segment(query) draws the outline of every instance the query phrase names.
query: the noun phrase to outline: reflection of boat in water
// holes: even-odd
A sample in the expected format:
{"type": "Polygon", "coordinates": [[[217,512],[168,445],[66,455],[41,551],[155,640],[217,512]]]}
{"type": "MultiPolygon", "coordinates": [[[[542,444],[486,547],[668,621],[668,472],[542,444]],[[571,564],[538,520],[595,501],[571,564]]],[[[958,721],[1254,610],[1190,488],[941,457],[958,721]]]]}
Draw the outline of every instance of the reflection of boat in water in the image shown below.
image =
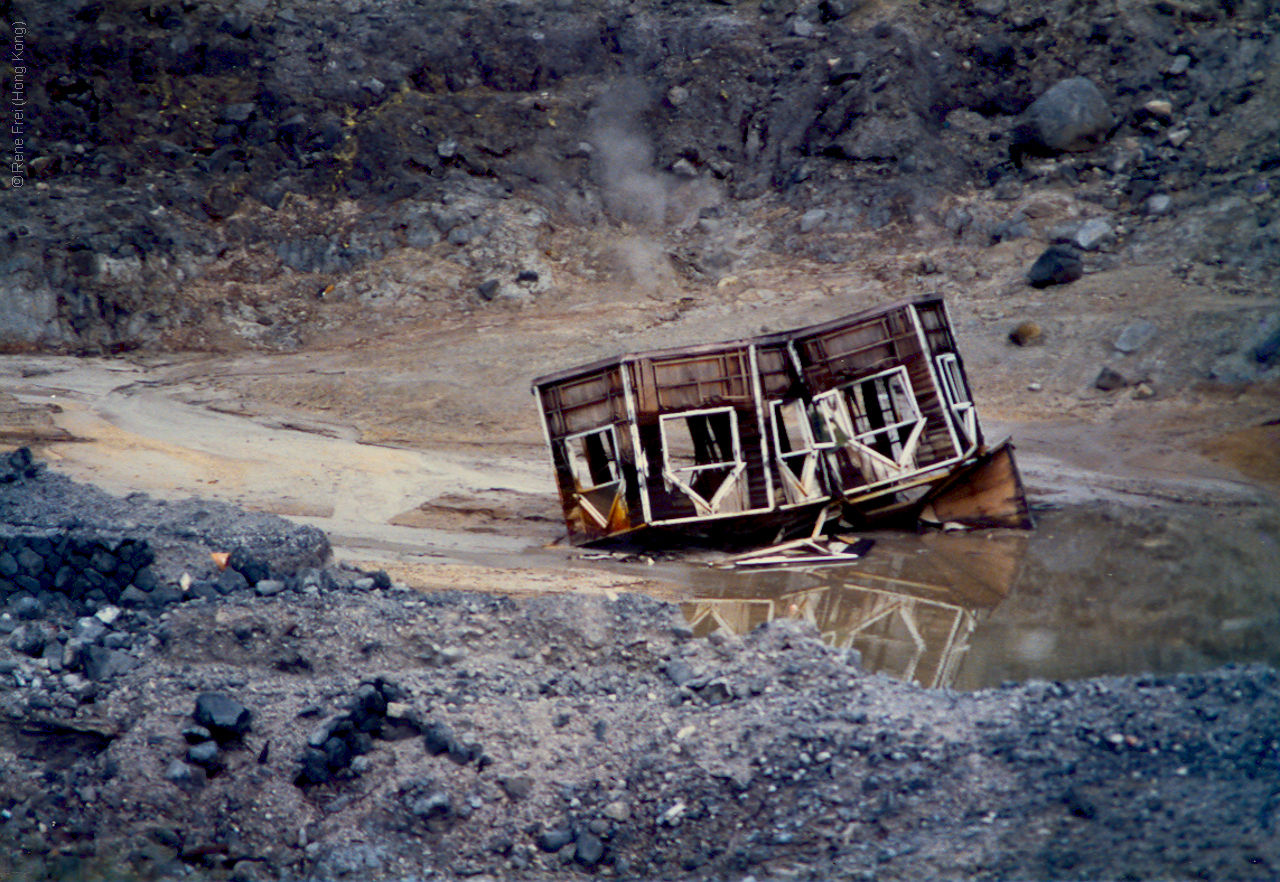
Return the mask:
{"type": "Polygon", "coordinates": [[[1027,543],[1025,533],[934,534],[921,537],[879,537],[875,553],[857,566],[727,574],[719,591],[681,604],[697,635],[704,636],[719,630],[741,635],[773,619],[788,617],[811,621],[829,646],[858,649],[864,668],[934,688],[953,685],[979,620],[1006,597],[1018,573],[1027,543]]]}

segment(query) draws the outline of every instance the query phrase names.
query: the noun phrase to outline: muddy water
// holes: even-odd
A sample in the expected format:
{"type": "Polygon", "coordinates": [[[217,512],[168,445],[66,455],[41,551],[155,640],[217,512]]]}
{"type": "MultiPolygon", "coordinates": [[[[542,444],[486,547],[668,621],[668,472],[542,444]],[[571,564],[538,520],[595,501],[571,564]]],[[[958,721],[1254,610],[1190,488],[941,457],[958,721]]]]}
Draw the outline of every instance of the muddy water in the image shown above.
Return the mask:
{"type": "Polygon", "coordinates": [[[1036,532],[995,531],[921,536],[875,535],[876,545],[864,559],[851,566],[757,572],[709,570],[690,574],[691,592],[680,604],[699,635],[721,629],[739,634],[775,617],[790,616],[812,621],[830,645],[856,648],[866,669],[929,686],[972,689],[1031,679],[1056,680],[1129,673],[1161,674],[1205,669],[1228,662],[1280,662],[1280,523],[1274,509],[1255,505],[1217,507],[1187,506],[1145,511],[1108,504],[1041,512],[1036,532]]]}

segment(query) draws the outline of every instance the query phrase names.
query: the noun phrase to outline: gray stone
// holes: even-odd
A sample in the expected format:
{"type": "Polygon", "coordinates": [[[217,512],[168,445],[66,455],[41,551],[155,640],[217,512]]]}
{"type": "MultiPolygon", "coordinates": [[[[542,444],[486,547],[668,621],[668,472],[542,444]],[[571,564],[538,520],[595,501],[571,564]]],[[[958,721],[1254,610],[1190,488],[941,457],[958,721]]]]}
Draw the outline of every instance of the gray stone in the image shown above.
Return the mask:
{"type": "Polygon", "coordinates": [[[222,764],[221,750],[215,741],[211,740],[192,745],[188,748],[186,756],[187,761],[208,770],[219,768],[222,764]]]}
{"type": "Polygon", "coordinates": [[[681,660],[674,660],[665,666],[664,671],[671,682],[677,686],[683,686],[696,679],[696,674],[692,668],[685,662],[681,660]]]}
{"type": "Polygon", "coordinates": [[[62,684],[67,693],[81,703],[86,703],[93,700],[97,692],[97,685],[87,678],[77,673],[68,673],[62,676],[62,684]]]}
{"type": "Polygon", "coordinates": [[[530,776],[509,776],[499,777],[498,784],[511,801],[518,802],[528,797],[532,790],[534,783],[530,776]]]}
{"type": "Polygon", "coordinates": [[[535,840],[538,848],[547,853],[554,853],[574,842],[574,836],[572,830],[566,827],[556,827],[539,834],[535,840]]]}
{"type": "Polygon", "coordinates": [[[204,784],[207,779],[205,771],[197,766],[175,759],[167,768],[164,774],[165,779],[183,788],[198,786],[204,784]]]}
{"type": "Polygon", "coordinates": [[[82,657],[82,663],[85,675],[97,682],[102,682],[116,675],[132,670],[139,662],[133,656],[115,649],[95,645],[86,647],[82,657]]]}
{"type": "Polygon", "coordinates": [[[284,591],[286,586],[283,581],[272,579],[267,579],[258,582],[255,587],[255,592],[260,596],[267,597],[274,596],[284,591]]]}
{"type": "Polygon", "coordinates": [[[1083,77],[1075,77],[1058,82],[1033,102],[1024,114],[1025,135],[1031,137],[1034,143],[1054,151],[1076,152],[1089,149],[1100,143],[1115,124],[1115,118],[1103,94],[1091,81],[1083,77]]]}
{"type": "Polygon", "coordinates": [[[125,606],[130,607],[139,607],[144,606],[152,602],[151,596],[134,585],[130,585],[123,590],[120,596],[120,603],[125,606]]]}
{"type": "Polygon", "coordinates": [[[1115,238],[1115,231],[1107,221],[1095,218],[1086,221],[1076,230],[1072,242],[1082,249],[1088,251],[1096,250],[1115,238]]]}
{"type": "Polygon", "coordinates": [[[601,840],[592,834],[583,832],[576,837],[575,859],[583,866],[591,867],[600,862],[604,855],[604,846],[601,840]]]}
{"type": "Polygon", "coordinates": [[[47,634],[42,626],[34,624],[25,624],[14,629],[9,638],[9,646],[20,654],[36,657],[40,656],[44,649],[47,639],[47,634]]]}
{"type": "Polygon", "coordinates": [[[1172,205],[1172,198],[1166,194],[1156,194],[1148,198],[1144,206],[1144,212],[1149,216],[1162,216],[1169,213],[1172,205]]]}
{"type": "Polygon", "coordinates": [[[229,568],[222,571],[218,576],[215,584],[219,593],[224,595],[248,588],[249,582],[239,571],[229,568]]]}
{"type": "Polygon", "coordinates": [[[426,792],[419,792],[415,790],[412,794],[407,796],[405,802],[406,806],[411,813],[424,820],[431,820],[449,815],[453,808],[450,796],[442,790],[430,790],[426,792]]]}
{"type": "Polygon", "coordinates": [[[29,575],[37,575],[43,571],[45,566],[45,562],[43,557],[32,549],[28,547],[19,551],[16,557],[17,562],[21,568],[29,575]]]}
{"type": "Polygon", "coordinates": [[[815,24],[802,17],[797,15],[792,18],[790,22],[790,31],[793,36],[804,38],[813,37],[817,30],[817,28],[815,24]]]}
{"type": "Polygon", "coordinates": [[[1153,339],[1157,331],[1156,326],[1146,320],[1133,323],[1124,328],[1114,343],[1114,347],[1119,351],[1128,354],[1136,351],[1153,339]]]}
{"type": "Polygon", "coordinates": [[[98,643],[110,629],[98,618],[91,615],[78,619],[72,631],[72,639],[80,640],[87,644],[98,643]]]}
{"type": "Polygon", "coordinates": [[[326,752],[314,746],[307,746],[303,751],[300,761],[300,770],[295,782],[301,786],[323,783],[331,777],[326,752]]]}
{"type": "Polygon", "coordinates": [[[13,607],[13,613],[20,619],[29,621],[41,618],[45,612],[44,604],[38,598],[30,596],[24,596],[19,598],[13,607]]]}
{"type": "Polygon", "coordinates": [[[213,736],[209,729],[203,726],[193,725],[183,729],[181,734],[188,744],[197,744],[212,740],[213,736]]]}
{"type": "Polygon", "coordinates": [[[805,212],[801,217],[799,223],[799,229],[801,233],[808,233],[822,226],[829,216],[829,212],[825,209],[817,208],[805,212]]]}
{"type": "Polygon", "coordinates": [[[698,170],[687,158],[681,158],[674,163],[671,168],[672,173],[679,177],[687,179],[695,179],[698,175],[698,170]]]}

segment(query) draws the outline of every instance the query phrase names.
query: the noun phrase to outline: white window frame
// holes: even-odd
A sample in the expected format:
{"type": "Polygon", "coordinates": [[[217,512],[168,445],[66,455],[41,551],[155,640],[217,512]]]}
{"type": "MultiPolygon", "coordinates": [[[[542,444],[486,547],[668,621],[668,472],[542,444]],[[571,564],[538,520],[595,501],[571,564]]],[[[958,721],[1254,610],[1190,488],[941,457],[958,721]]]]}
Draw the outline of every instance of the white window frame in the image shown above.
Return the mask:
{"type": "Polygon", "coordinates": [[[575,482],[574,495],[582,509],[603,528],[609,525],[609,511],[600,512],[592,503],[586,494],[614,487],[614,501],[620,496],[625,496],[625,479],[619,467],[618,449],[616,426],[610,425],[579,432],[566,436],[562,440],[570,473],[575,482]],[[606,437],[610,455],[607,460],[612,477],[610,481],[589,485],[579,485],[579,476],[591,476],[590,464],[578,452],[578,442],[591,435],[602,435],[606,437]]]}
{"type": "Polygon", "coordinates": [[[950,411],[957,426],[961,429],[968,444],[972,446],[977,443],[978,433],[976,407],[966,390],[958,356],[953,353],[944,353],[935,358],[939,379],[950,411]]]}
{"type": "MultiPolygon", "coordinates": [[[[711,516],[722,513],[721,508],[730,493],[741,489],[739,485],[748,465],[742,454],[737,412],[732,406],[713,408],[707,408],[660,415],[659,422],[663,461],[663,476],[669,487],[673,485],[692,501],[700,516],[711,516]],[[690,466],[673,464],[670,455],[671,448],[668,424],[676,420],[685,421],[693,417],[719,415],[729,413],[732,442],[732,459],[690,466]],[[694,490],[692,485],[699,472],[726,468],[730,470],[709,500],[694,490]]],[[[732,513],[737,513],[742,509],[735,509],[732,513]]]]}

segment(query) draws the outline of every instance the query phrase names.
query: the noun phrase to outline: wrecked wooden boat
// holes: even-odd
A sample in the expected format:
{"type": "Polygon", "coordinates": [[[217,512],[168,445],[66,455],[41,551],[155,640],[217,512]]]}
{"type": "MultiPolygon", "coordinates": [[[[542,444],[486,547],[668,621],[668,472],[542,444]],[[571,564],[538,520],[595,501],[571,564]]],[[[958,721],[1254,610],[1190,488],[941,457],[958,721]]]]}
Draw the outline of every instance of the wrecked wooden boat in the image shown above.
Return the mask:
{"type": "Polygon", "coordinates": [[[946,511],[947,520],[976,525],[1030,527],[1030,515],[1009,444],[987,450],[943,299],[933,297],[895,303],[803,328],[732,341],[626,354],[537,378],[532,381],[552,459],[570,541],[577,545],[654,530],[742,538],[801,529],[837,506],[845,519],[859,526],[917,521],[920,515],[946,511]],[[965,494],[980,483],[982,493],[965,494]]]}

